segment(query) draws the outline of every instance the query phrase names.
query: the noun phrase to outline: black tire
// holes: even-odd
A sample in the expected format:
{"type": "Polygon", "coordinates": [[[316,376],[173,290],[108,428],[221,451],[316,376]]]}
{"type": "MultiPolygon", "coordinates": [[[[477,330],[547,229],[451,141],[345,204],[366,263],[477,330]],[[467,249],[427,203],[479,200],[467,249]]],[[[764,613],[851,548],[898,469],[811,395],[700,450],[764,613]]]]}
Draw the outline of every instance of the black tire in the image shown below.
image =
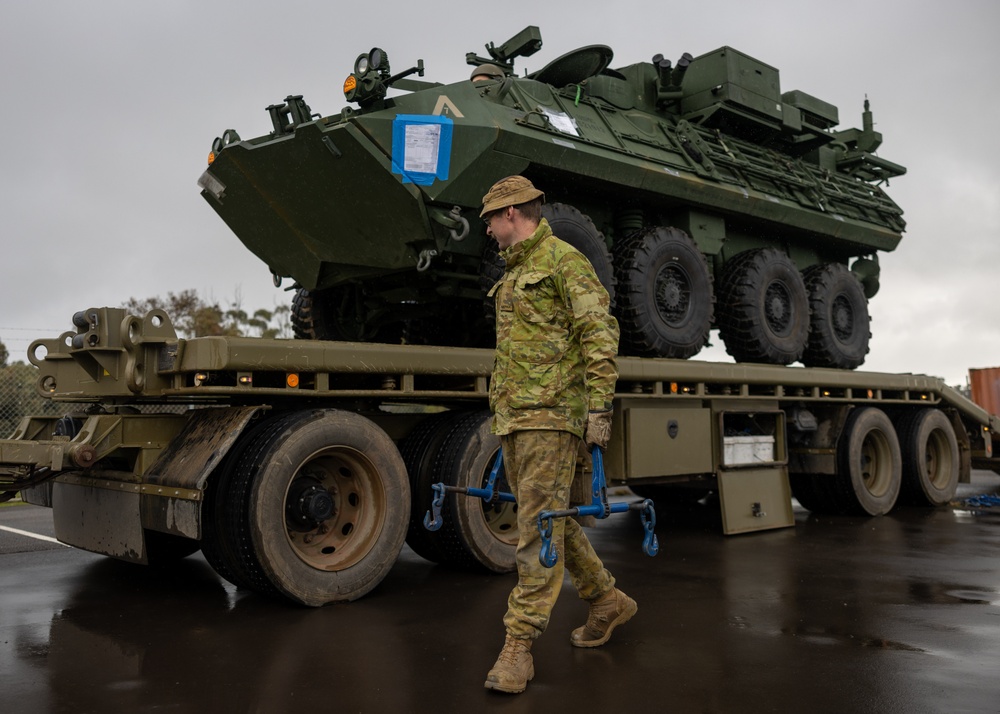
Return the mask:
{"type": "Polygon", "coordinates": [[[283,429],[287,414],[257,422],[242,434],[213,473],[206,486],[202,515],[202,551],[207,561],[220,576],[238,587],[270,595],[277,593],[251,559],[245,557],[252,549],[246,518],[249,495],[250,479],[238,477],[241,460],[249,447],[258,449],[271,433],[283,429]]]}
{"type": "Polygon", "coordinates": [[[615,246],[615,271],[618,290],[615,312],[620,324],[624,353],[633,355],[685,359],[697,354],[707,342],[713,318],[714,300],[711,275],[705,257],[686,233],[673,227],[654,227],[634,233],[615,246]]]}
{"type": "Polygon", "coordinates": [[[883,411],[875,407],[862,407],[853,409],[849,415],[837,447],[837,473],[832,482],[839,512],[875,516],[887,513],[895,506],[901,487],[902,461],[899,442],[891,421],[883,411]]]}
{"type": "Polygon", "coordinates": [[[615,302],[616,296],[614,269],[611,256],[605,238],[597,229],[591,219],[572,206],[560,203],[543,204],[542,212],[556,237],[573,246],[587,257],[593,267],[598,278],[609,294],[612,306],[615,302]]]}
{"type": "Polygon", "coordinates": [[[661,484],[649,484],[645,485],[629,485],[630,490],[638,497],[653,500],[656,509],[665,511],[674,510],[690,510],[698,505],[699,501],[705,498],[711,492],[711,488],[676,486],[661,484]]]}
{"type": "Polygon", "coordinates": [[[808,341],[801,362],[808,367],[825,367],[843,369],[854,369],[863,363],[869,350],[870,322],[867,302],[862,285],[855,275],[842,264],[833,263],[814,267],[805,272],[804,281],[808,295],[811,314],[808,341]]]}
{"type": "Polygon", "coordinates": [[[487,294],[505,273],[505,262],[499,255],[499,247],[496,241],[491,237],[487,236],[480,264],[480,286],[482,294],[484,316],[486,325],[493,335],[493,341],[495,346],[496,316],[495,299],[487,294]]]}
{"type": "Polygon", "coordinates": [[[151,567],[163,567],[168,566],[197,552],[201,546],[198,540],[152,530],[146,529],[144,533],[145,547],[147,562],[151,567]]]}
{"type": "Polygon", "coordinates": [[[796,474],[789,474],[789,482],[792,494],[801,506],[814,513],[826,513],[831,511],[831,505],[816,486],[818,477],[811,474],[796,474]]]}
{"type": "Polygon", "coordinates": [[[800,505],[813,513],[819,514],[842,515],[857,511],[852,508],[853,496],[842,487],[837,477],[825,474],[811,474],[795,473],[789,475],[789,481],[793,496],[799,501],[800,505]]]}
{"type": "MultiPolygon", "coordinates": [[[[441,551],[436,533],[425,528],[423,521],[425,514],[430,510],[434,495],[430,486],[441,479],[434,469],[434,460],[441,445],[454,428],[457,421],[468,417],[468,412],[446,412],[426,418],[413,429],[400,444],[400,451],[408,472],[411,494],[411,510],[406,542],[415,553],[428,560],[439,563],[446,559],[441,551]]],[[[452,496],[448,498],[463,498],[463,496],[452,496]]]]}
{"type": "Polygon", "coordinates": [[[947,415],[936,409],[922,409],[902,415],[896,424],[900,442],[902,458],[902,497],[907,503],[925,506],[939,506],[948,503],[955,495],[959,481],[960,455],[958,443],[952,424],[947,415]]]}
{"type": "Polygon", "coordinates": [[[230,512],[230,526],[239,549],[238,576],[259,592],[274,593],[308,606],[358,599],[376,586],[390,570],[403,545],[409,513],[410,496],[404,463],[391,439],[374,422],[355,414],[332,409],[293,413],[256,432],[233,469],[230,493],[240,500],[230,512]]]}
{"type": "Polygon", "coordinates": [[[315,291],[298,288],[293,298],[291,316],[294,337],[298,339],[370,342],[396,344],[400,342],[404,325],[403,321],[390,321],[383,315],[381,323],[377,321],[378,316],[368,309],[362,298],[362,288],[351,284],[333,288],[315,291]]]}
{"type": "Polygon", "coordinates": [[[778,364],[789,364],[801,358],[807,342],[809,329],[809,303],[803,279],[790,258],[779,250],[767,248],[747,251],[730,260],[724,269],[717,295],[717,323],[727,352],[738,362],[758,362],[778,364]]]}
{"type": "MultiPolygon", "coordinates": [[[[449,493],[441,513],[443,524],[433,535],[442,562],[454,566],[478,568],[500,573],[513,571],[516,567],[514,555],[518,540],[516,517],[516,504],[508,502],[484,503],[481,499],[449,493]]],[[[435,455],[432,472],[446,485],[482,488],[487,480],[500,447],[498,437],[490,433],[491,415],[485,412],[465,414],[447,435],[435,455]]],[[[501,478],[496,490],[510,492],[506,480],[501,478]]]]}

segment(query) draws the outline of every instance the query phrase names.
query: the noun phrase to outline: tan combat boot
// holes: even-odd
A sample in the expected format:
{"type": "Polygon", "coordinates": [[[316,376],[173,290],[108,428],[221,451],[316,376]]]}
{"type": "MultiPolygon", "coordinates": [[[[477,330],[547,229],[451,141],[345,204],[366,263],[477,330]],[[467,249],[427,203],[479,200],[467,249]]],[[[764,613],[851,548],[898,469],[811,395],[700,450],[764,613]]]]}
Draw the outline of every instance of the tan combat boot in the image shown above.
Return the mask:
{"type": "Polygon", "coordinates": [[[534,677],[533,661],[530,649],[533,641],[529,639],[517,639],[508,634],[503,647],[495,664],[488,674],[485,684],[485,688],[507,693],[519,693],[525,690],[527,683],[534,677]]]}
{"type": "Polygon", "coordinates": [[[577,647],[588,648],[603,645],[610,637],[615,627],[630,620],[637,613],[637,603],[615,587],[609,592],[590,603],[587,623],[583,626],[575,629],[571,635],[571,644],[577,647]]]}

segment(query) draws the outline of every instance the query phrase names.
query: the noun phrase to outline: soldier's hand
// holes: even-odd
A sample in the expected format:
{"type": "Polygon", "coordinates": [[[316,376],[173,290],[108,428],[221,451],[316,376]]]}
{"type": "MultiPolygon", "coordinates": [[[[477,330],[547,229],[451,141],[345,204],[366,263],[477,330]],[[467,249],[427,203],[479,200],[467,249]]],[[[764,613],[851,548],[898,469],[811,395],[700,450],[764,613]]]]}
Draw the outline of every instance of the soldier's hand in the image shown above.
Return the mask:
{"type": "Polygon", "coordinates": [[[591,450],[596,446],[604,450],[606,449],[610,439],[613,410],[607,410],[603,411],[591,411],[589,412],[584,434],[584,440],[588,449],[591,450]]]}

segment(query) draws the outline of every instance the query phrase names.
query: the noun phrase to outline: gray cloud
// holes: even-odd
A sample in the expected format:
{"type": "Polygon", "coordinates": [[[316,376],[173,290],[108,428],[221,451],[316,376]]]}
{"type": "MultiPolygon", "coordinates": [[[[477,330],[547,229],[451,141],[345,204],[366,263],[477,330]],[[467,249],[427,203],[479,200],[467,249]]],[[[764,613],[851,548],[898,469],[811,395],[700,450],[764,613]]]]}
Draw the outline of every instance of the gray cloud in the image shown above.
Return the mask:
{"type": "MultiPolygon", "coordinates": [[[[5,251],[0,338],[18,359],[30,340],[68,329],[73,311],[192,288],[223,303],[241,294],[245,307],[272,307],[290,296],[272,287],[266,267],[249,254],[200,198],[196,184],[212,139],[229,126],[250,137],[270,130],[264,107],[294,93],[303,93],[315,112],[334,113],[346,104],[340,88],[358,53],[376,45],[386,48],[396,68],[424,59],[429,79],[451,83],[467,76],[464,54],[504,40],[528,24],[540,25],[546,45],[526,63],[531,70],[578,46],[599,43],[615,48],[615,66],[683,52],[702,53],[728,44],[781,70],[782,89],[800,89],[838,106],[843,126],[857,126],[866,93],[885,140],[880,154],[909,168],[908,174],[893,181],[888,193],[905,209],[909,229],[897,252],[882,257],[882,290],[872,303],[874,337],[865,370],[922,372],[964,383],[967,368],[1000,365],[1000,331],[995,324],[993,298],[1000,247],[1000,155],[993,125],[999,113],[992,72],[1000,63],[1000,49],[992,36],[1000,23],[1000,7],[993,2],[790,2],[727,3],[576,2],[572,10],[516,0],[486,10],[457,2],[383,3],[376,14],[357,14],[354,6],[300,2],[41,2],[0,5],[0,91],[6,103],[0,115],[0,229],[5,251]]],[[[725,359],[720,347],[703,355],[725,359]]]]}

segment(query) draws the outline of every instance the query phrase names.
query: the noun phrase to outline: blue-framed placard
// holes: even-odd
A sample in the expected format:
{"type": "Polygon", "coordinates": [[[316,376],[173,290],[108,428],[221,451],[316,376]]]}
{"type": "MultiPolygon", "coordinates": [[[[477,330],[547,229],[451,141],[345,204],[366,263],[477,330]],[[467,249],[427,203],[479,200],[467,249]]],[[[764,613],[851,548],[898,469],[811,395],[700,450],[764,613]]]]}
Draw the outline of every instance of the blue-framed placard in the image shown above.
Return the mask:
{"type": "Polygon", "coordinates": [[[392,173],[401,174],[403,183],[412,183],[420,185],[430,185],[436,180],[448,180],[454,123],[450,117],[435,115],[410,115],[400,114],[395,117],[393,124],[392,163],[392,173]]]}

